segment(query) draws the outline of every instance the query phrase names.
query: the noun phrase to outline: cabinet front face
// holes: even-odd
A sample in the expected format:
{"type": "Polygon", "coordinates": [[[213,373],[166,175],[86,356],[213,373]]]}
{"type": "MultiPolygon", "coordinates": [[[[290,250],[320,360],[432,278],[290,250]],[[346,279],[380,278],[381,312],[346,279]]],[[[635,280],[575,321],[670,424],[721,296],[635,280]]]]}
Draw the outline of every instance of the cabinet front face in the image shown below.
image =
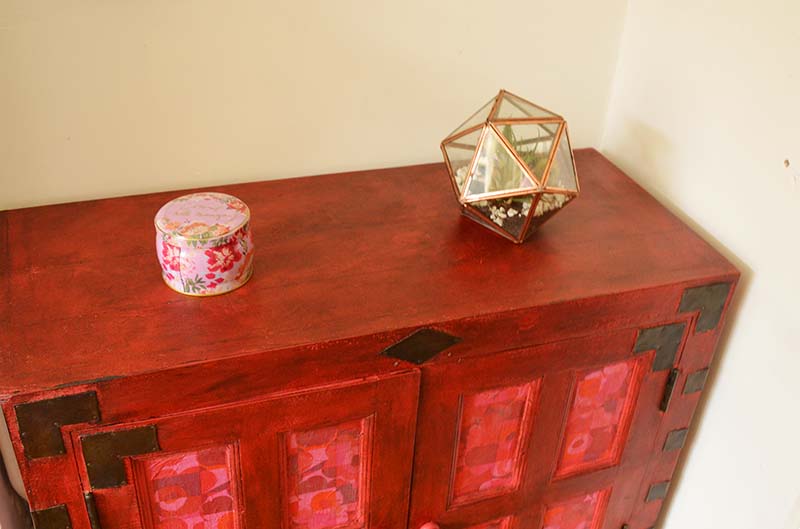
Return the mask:
{"type": "Polygon", "coordinates": [[[658,367],[657,351],[633,352],[637,331],[623,332],[477,358],[469,358],[423,367],[423,374],[412,497],[411,529],[433,522],[446,529],[580,529],[620,528],[643,476],[660,416],[659,406],[670,370],[658,367]]]}
{"type": "Polygon", "coordinates": [[[165,529],[237,529],[252,528],[319,529],[361,529],[405,526],[407,513],[419,377],[414,371],[373,381],[354,383],[267,400],[249,402],[112,427],[72,431],[87,507],[86,519],[73,520],[73,527],[165,529]]]}

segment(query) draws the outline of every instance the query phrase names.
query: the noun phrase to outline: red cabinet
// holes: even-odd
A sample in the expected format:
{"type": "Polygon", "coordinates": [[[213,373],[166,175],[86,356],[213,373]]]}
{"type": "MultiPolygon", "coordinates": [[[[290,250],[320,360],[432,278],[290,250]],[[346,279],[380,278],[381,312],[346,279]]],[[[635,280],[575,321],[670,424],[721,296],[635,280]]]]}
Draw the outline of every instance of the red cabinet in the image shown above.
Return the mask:
{"type": "Polygon", "coordinates": [[[632,353],[632,346],[636,331],[622,332],[495,354],[464,362],[447,363],[423,368],[422,403],[419,416],[412,502],[412,528],[432,519],[448,527],[470,527],[478,520],[502,519],[510,513],[522,527],[542,527],[542,518],[555,527],[558,510],[581,511],[587,523],[592,516],[616,521],[609,526],[622,525],[628,518],[634,495],[650,453],[659,419],[658,401],[665,383],[664,373],[653,370],[654,352],[632,353]],[[445,479],[439,469],[449,469],[449,479],[445,479]]]}
{"type": "Polygon", "coordinates": [[[83,492],[90,507],[97,510],[98,525],[105,528],[144,527],[150,529],[203,526],[218,527],[396,527],[406,523],[406,507],[400,499],[408,496],[419,373],[407,370],[374,380],[352,381],[323,388],[105,427],[87,427],[71,430],[83,492]],[[407,395],[401,399],[386,399],[386,394],[407,395]],[[379,480],[375,476],[395,476],[390,480],[379,480]]]}
{"type": "Polygon", "coordinates": [[[152,215],[173,193],[0,212],[3,286],[0,399],[37,528],[44,529],[278,529],[442,528],[447,529],[647,529],[656,523],[708,372],[739,272],[595,151],[576,152],[584,195],[525,245],[515,246],[459,217],[440,164],[224,187],[250,204],[257,252],[255,276],[245,288],[213,299],[184,298],[161,285],[149,228],[152,215]],[[54,225],[67,233],[90,230],[82,243],[54,236],[54,225]]]}

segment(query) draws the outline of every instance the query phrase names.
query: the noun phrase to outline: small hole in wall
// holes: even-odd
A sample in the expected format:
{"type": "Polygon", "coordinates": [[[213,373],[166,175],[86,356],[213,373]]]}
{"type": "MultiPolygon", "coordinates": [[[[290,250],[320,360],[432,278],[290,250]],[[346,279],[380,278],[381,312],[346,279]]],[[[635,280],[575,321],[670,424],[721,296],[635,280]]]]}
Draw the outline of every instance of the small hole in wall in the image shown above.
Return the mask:
{"type": "Polygon", "coordinates": [[[796,185],[800,184],[800,169],[792,167],[790,162],[788,158],[783,161],[784,168],[789,171],[792,178],[794,184],[796,185]]]}

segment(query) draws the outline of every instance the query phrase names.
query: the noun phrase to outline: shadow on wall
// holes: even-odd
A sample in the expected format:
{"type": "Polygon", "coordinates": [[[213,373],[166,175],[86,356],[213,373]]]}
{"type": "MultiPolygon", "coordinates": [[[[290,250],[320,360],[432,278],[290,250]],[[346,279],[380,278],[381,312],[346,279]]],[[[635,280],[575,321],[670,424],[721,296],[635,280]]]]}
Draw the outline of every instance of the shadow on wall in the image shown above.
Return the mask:
{"type": "Polygon", "coordinates": [[[797,529],[800,525],[800,497],[797,497],[790,511],[790,514],[784,529],[797,529]]]}
{"type": "MultiPolygon", "coordinates": [[[[676,148],[665,136],[655,129],[638,120],[627,119],[617,144],[629,146],[635,152],[629,152],[630,158],[636,160],[648,169],[646,182],[641,181],[633,168],[620,165],[621,169],[652,195],[671,212],[738,268],[741,274],[733,299],[727,313],[726,319],[704,391],[706,395],[713,394],[718,375],[725,361],[725,355],[731,330],[736,327],[740,312],[745,303],[752,282],[753,270],[716,238],[699,225],[660,190],[672,190],[676,181],[669,176],[679,170],[673,162],[676,148]]],[[[690,453],[700,424],[704,418],[709,400],[707,397],[701,400],[696,410],[683,450],[685,454],[690,453]]],[[[670,484],[673,489],[680,481],[686,461],[686,457],[681,457],[670,484]]],[[[656,526],[662,523],[674,500],[674,494],[669,494],[662,506],[656,526]]],[[[602,153],[617,163],[607,152],[602,153]]],[[[800,498],[796,507],[800,512],[800,498]]]]}
{"type": "MultiPolygon", "coordinates": [[[[674,168],[673,164],[667,163],[675,156],[675,148],[672,142],[659,131],[638,120],[627,118],[625,122],[625,126],[620,135],[614,142],[618,145],[626,145],[628,149],[627,158],[639,161],[648,168],[648,182],[655,183],[657,188],[669,188],[673,180],[669,176],[674,168]]],[[[630,168],[621,167],[630,176],[636,178],[630,168]]],[[[608,153],[603,154],[609,158],[608,153]]],[[[658,197],[661,201],[664,197],[658,197]]]]}

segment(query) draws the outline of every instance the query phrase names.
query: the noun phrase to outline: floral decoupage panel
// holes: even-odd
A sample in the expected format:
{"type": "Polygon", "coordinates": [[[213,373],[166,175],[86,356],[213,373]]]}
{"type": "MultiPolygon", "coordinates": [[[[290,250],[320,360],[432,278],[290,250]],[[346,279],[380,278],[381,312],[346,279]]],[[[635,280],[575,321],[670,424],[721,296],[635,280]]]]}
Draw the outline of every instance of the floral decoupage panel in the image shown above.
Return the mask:
{"type": "Polygon", "coordinates": [[[579,496],[554,505],[547,508],[544,516],[543,529],[597,529],[601,526],[609,494],[608,489],[579,496]]]}
{"type": "Polygon", "coordinates": [[[230,446],[218,446],[196,451],[164,455],[145,459],[137,462],[145,477],[146,502],[150,516],[153,529],[235,529],[239,527],[239,508],[234,477],[234,449],[230,446]]]}
{"type": "Polygon", "coordinates": [[[584,374],[577,380],[575,392],[567,420],[562,448],[556,473],[557,477],[598,468],[610,464],[614,464],[620,454],[625,438],[643,373],[642,359],[635,358],[602,367],[584,374]]]}
{"type": "Polygon", "coordinates": [[[364,478],[368,453],[369,419],[363,419],[337,425],[303,432],[293,432],[286,436],[289,522],[293,529],[359,528],[364,526],[366,485],[364,478]]]}
{"type": "Polygon", "coordinates": [[[524,434],[530,428],[529,419],[533,401],[538,395],[540,380],[525,384],[493,389],[462,397],[461,420],[452,491],[453,501],[462,501],[496,494],[515,489],[518,484],[521,465],[520,452],[524,434]]]}

